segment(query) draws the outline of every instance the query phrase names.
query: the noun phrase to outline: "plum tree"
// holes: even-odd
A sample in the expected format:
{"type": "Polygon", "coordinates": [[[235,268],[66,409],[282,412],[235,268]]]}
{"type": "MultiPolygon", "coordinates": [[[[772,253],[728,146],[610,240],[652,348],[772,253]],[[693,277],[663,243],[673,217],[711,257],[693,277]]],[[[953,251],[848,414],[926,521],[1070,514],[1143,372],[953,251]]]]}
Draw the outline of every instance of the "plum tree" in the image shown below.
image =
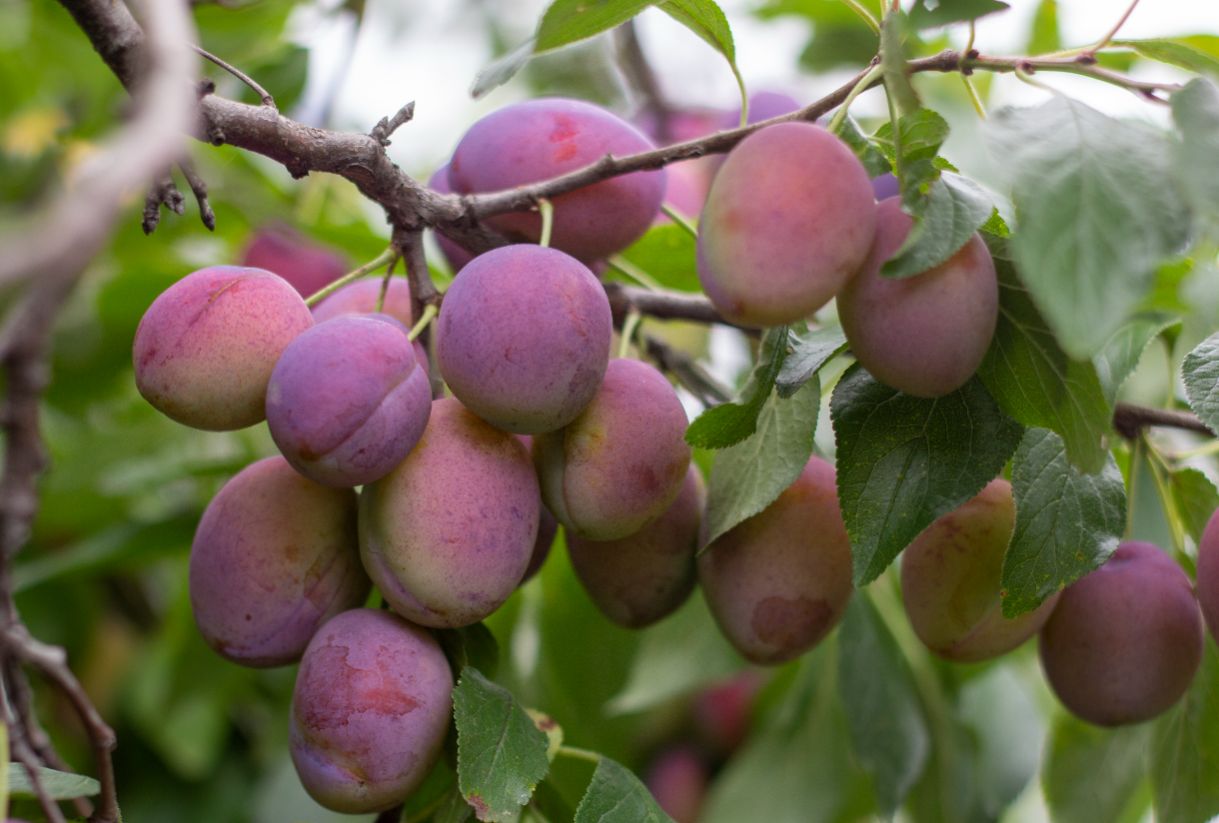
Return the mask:
{"type": "Polygon", "coordinates": [[[992,658],[1015,648],[1040,630],[1057,602],[1057,594],[1048,598],[1037,608],[1011,620],[1002,615],[1000,581],[1003,562],[1013,530],[1015,510],[1010,482],[1000,478],[990,482],[978,495],[930,524],[903,552],[901,567],[901,586],[906,613],[917,635],[932,651],[948,660],[974,662],[992,658]]]}
{"type": "Polygon", "coordinates": [[[1045,674],[1057,697],[1072,713],[1089,722],[1106,727],[1143,722],[1162,713],[1176,703],[1187,690],[1200,664],[1203,647],[1202,617],[1188,577],[1170,557],[1151,543],[1127,542],[1120,545],[1105,565],[1066,588],[1041,633],[1040,652],[1045,674]]]}
{"type": "Polygon", "coordinates": [[[588,594],[601,611],[617,624],[631,628],[641,628],[656,622],[678,608],[687,599],[695,584],[695,557],[706,494],[702,477],[696,466],[691,465],[675,500],[662,514],[631,535],[611,541],[591,541],[572,533],[567,542],[573,569],[588,594]]]}
{"type": "Polygon", "coordinates": [[[307,297],[342,276],[348,269],[345,259],[333,250],[312,242],[299,232],[284,224],[274,224],[260,227],[251,237],[241,256],[240,266],[265,269],[281,276],[295,288],[303,297],[307,297]]]}
{"type": "Polygon", "coordinates": [[[434,401],[425,433],[405,459],[386,476],[362,489],[359,511],[361,557],[372,579],[391,607],[412,622],[431,627],[458,627],[477,622],[495,611],[519,585],[529,564],[538,532],[540,500],[538,484],[525,447],[512,435],[493,428],[451,398],[434,401]]]}
{"type": "Polygon", "coordinates": [[[265,418],[264,399],[272,370],[281,353],[295,337],[313,325],[313,318],[300,295],[282,278],[265,270],[217,265],[190,273],[157,297],[143,315],[134,337],[133,356],[137,388],[149,403],[174,420],[199,429],[216,430],[242,429],[265,418]]]}
{"type": "MultiPolygon", "coordinates": [[[[513,104],[489,114],[470,127],[457,146],[449,166],[449,181],[454,191],[464,194],[502,190],[550,178],[581,168],[607,154],[622,155],[652,149],[652,143],[633,126],[601,108],[582,101],[558,98],[544,98],[513,104]]],[[[659,209],[665,190],[665,173],[662,169],[614,177],[555,197],[552,245],[587,263],[603,258],[628,246],[646,231],[659,209]]],[[[542,220],[536,213],[516,212],[490,218],[487,222],[512,238],[538,242],[542,220]]]]}
{"type": "Polygon", "coordinates": [[[901,208],[900,198],[890,198],[878,204],[875,240],[865,263],[838,295],[838,309],[844,332],[857,359],[873,376],[896,389],[918,397],[939,397],[960,388],[976,371],[985,356],[996,326],[998,313],[998,284],[993,260],[982,238],[976,233],[944,263],[912,277],[897,279],[882,276],[881,267],[903,244],[914,222],[901,208]]]}
{"type": "Polygon", "coordinates": [[[715,620],[728,640],[747,659],[758,664],[778,664],[792,659],[814,647],[841,620],[852,592],[852,562],[848,536],[839,510],[834,466],[815,456],[809,460],[799,477],[766,509],[712,541],[698,558],[698,579],[715,620]]]}
{"type": "Polygon", "coordinates": [[[316,630],[329,618],[364,601],[371,584],[359,561],[356,496],[350,489],[328,489],[298,474],[282,457],[269,457],[247,466],[223,486],[204,511],[192,544],[188,571],[191,605],[201,635],[216,652],[234,662],[253,667],[277,666],[297,661],[316,630]]]}
{"type": "Polygon", "coordinates": [[[268,425],[276,445],[294,468],[317,482],[331,486],[357,486],[379,479],[400,463],[422,435],[431,409],[431,391],[426,370],[417,365],[415,351],[402,324],[385,314],[349,314],[315,325],[290,343],[276,364],[267,387],[266,410],[268,425]]]}
{"type": "Polygon", "coordinates": [[[440,756],[448,731],[453,681],[448,662],[433,634],[386,611],[356,609],[339,614],[323,625],[306,648],[293,691],[290,728],[290,752],[299,777],[310,796],[329,809],[349,814],[382,811],[402,801],[421,783],[440,756]]]}
{"type": "Polygon", "coordinates": [[[613,324],[609,303],[596,277],[578,260],[557,250],[526,244],[495,249],[474,259],[461,270],[447,292],[437,328],[437,363],[446,383],[465,407],[499,429],[530,434],[553,431],[566,425],[584,410],[599,388],[609,360],[613,324]]]}
{"type": "Polygon", "coordinates": [[[634,533],[663,512],[679,494],[690,462],[690,449],[683,439],[687,417],[669,381],[653,368],[637,360],[617,359],[610,361],[602,385],[585,410],[568,427],[534,437],[533,452],[545,504],[571,534],[594,540],[615,540],[634,533]]]}
{"type": "Polygon", "coordinates": [[[808,123],[784,123],[768,127],[747,137],[730,153],[715,178],[701,216],[698,243],[698,271],[702,287],[717,309],[730,321],[751,326],[775,326],[799,320],[818,310],[839,292],[867,257],[875,233],[876,209],[868,175],[849,147],[823,128],[808,123]]]}

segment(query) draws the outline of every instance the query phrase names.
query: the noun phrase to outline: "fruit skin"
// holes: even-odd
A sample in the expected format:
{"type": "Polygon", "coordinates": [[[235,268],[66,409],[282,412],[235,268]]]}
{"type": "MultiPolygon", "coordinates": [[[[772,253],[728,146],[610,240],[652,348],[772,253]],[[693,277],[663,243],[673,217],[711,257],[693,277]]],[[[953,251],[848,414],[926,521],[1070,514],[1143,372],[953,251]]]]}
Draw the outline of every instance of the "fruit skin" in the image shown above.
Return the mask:
{"type": "Polygon", "coordinates": [[[688,419],[674,389],[655,368],[634,359],[611,360],[600,389],[583,413],[564,429],[535,437],[533,452],[545,504],[571,535],[597,540],[613,540],[629,536],[663,513],[678,495],[690,462],[690,449],[683,439],[688,419]]]}
{"type": "Polygon", "coordinates": [[[1209,520],[1199,544],[1196,571],[1196,584],[1197,596],[1208,627],[1213,638],[1219,643],[1219,512],[1215,512],[1209,520]]]}
{"type": "MultiPolygon", "coordinates": [[[[527,582],[538,573],[550,554],[558,529],[558,522],[544,504],[540,504],[538,532],[527,568],[521,581],[521,585],[527,582]]],[[[516,435],[518,440],[532,456],[532,435],[516,435]]]]}
{"type": "Polygon", "coordinates": [[[381,480],[364,487],[360,499],[360,539],[363,564],[392,609],[413,622],[430,627],[453,628],[475,623],[495,611],[518,586],[530,561],[538,530],[540,499],[537,481],[524,446],[512,435],[493,428],[461,406],[457,400],[449,398],[434,401],[425,434],[403,462],[381,480]]]}
{"type": "Polygon", "coordinates": [[[205,430],[232,430],[247,427],[264,419],[264,399],[271,372],[281,353],[295,337],[313,325],[313,318],[301,297],[285,280],[265,270],[230,266],[215,266],[193,272],[171,286],[154,300],[141,319],[132,346],[137,389],[151,405],[179,423],[205,430]]]}
{"type": "Polygon", "coordinates": [[[320,629],[305,651],[293,693],[290,728],[290,752],[303,786],[318,803],[332,810],[351,814],[381,811],[403,801],[423,780],[439,758],[448,731],[453,681],[448,663],[433,634],[389,612],[369,609],[356,609],[339,614],[320,629]]]}
{"type": "Polygon", "coordinates": [[[206,507],[194,537],[189,560],[189,589],[194,616],[203,638],[217,653],[233,662],[252,667],[278,666],[297,661],[318,627],[337,613],[363,603],[371,584],[359,561],[355,493],[349,489],[328,489],[298,474],[282,457],[270,457],[251,464],[228,481],[206,507]]]}
{"type": "Polygon", "coordinates": [[[711,780],[710,770],[705,758],[691,745],[675,745],[663,750],[653,759],[644,776],[645,784],[661,808],[677,823],[696,823],[711,780]]]}
{"type": "Polygon", "coordinates": [[[872,179],[871,183],[876,201],[881,201],[900,195],[900,184],[896,176],[891,173],[884,173],[872,179]]]}
{"type": "Polygon", "coordinates": [[[499,429],[519,433],[537,433],[557,430],[577,418],[597,392],[608,364],[613,330],[610,306],[602,286],[584,264],[563,252],[538,246],[518,245],[498,248],[477,257],[463,268],[447,291],[437,325],[437,363],[447,385],[465,407],[499,429]]]}
{"type": "MultiPolygon", "coordinates": [[[[340,288],[313,307],[314,323],[320,323],[345,314],[375,314],[383,280],[379,277],[371,277],[356,281],[340,288]]],[[[409,330],[414,325],[409,284],[403,277],[392,277],[381,312],[399,320],[409,330]]]]}
{"type": "MultiPolygon", "coordinates": [[[[513,104],[489,114],[474,124],[461,139],[450,162],[449,180],[454,192],[464,194],[499,191],[551,178],[590,165],[608,154],[619,157],[654,149],[653,143],[633,126],[605,110],[583,101],[559,98],[543,98],[513,104]]],[[[617,176],[553,197],[554,219],[551,245],[587,263],[622,250],[644,234],[658,212],[666,188],[664,169],[617,176]]],[[[540,237],[541,219],[537,212],[514,212],[488,217],[485,222],[511,238],[536,243],[540,237]]]]}
{"type": "MultiPolygon", "coordinates": [[[[435,238],[442,253],[455,275],[476,256],[439,231],[435,231],[435,238]]],[[[428,187],[439,193],[446,194],[453,194],[453,189],[449,182],[449,164],[445,164],[435,171],[428,181],[428,187]]]]}
{"type": "Polygon", "coordinates": [[[875,230],[876,212],[869,177],[848,146],[823,128],[807,123],[781,123],[752,134],[734,148],[715,177],[700,219],[697,249],[698,272],[703,288],[721,314],[735,323],[751,326],[775,326],[799,320],[818,310],[839,292],[868,256],[875,230]]]}
{"type": "MultiPolygon", "coordinates": [[[[749,94],[749,111],[747,117],[747,124],[752,124],[793,112],[801,108],[799,101],[787,93],[770,90],[764,90],[749,94]]],[[[740,106],[724,115],[720,126],[725,129],[734,129],[740,125],[740,106]]]]}
{"type": "Polygon", "coordinates": [[[343,257],[332,250],[311,241],[299,232],[286,225],[275,224],[260,228],[252,236],[241,257],[241,266],[265,269],[281,276],[295,288],[302,297],[307,297],[347,273],[347,264],[343,257]]]}
{"type": "Polygon", "coordinates": [[[1041,629],[1057,602],[1058,594],[1051,596],[1036,609],[1011,620],[1002,616],[1000,583],[1003,561],[1014,528],[1015,508],[1010,482],[1000,478],[991,481],[978,495],[933,522],[903,551],[901,569],[902,594],[907,616],[919,639],[940,657],[957,662],[976,662],[992,658],[1014,649],[1041,629]]]}
{"type": "Polygon", "coordinates": [[[693,590],[696,577],[695,556],[706,495],[705,485],[696,466],[691,464],[677,497],[664,513],[635,533],[617,540],[598,542],[571,535],[567,542],[570,559],[576,575],[597,607],[614,622],[627,628],[641,628],[654,623],[676,610],[693,590]]]}
{"type": "Polygon", "coordinates": [[[865,263],[838,296],[838,312],[850,347],[860,364],[881,382],[913,396],[931,398],[946,395],[965,384],[981,364],[994,333],[998,314],[998,284],[993,259],[977,232],[947,261],[928,271],[902,279],[881,277],[880,268],[901,247],[914,221],[900,209],[900,198],[891,198],[878,203],[876,239],[865,263]]]}
{"type": "Polygon", "coordinates": [[[268,384],[266,404],[268,424],[275,443],[293,467],[316,482],[335,487],[363,485],[381,478],[402,461],[424,432],[431,407],[431,392],[427,371],[417,365],[415,351],[402,324],[385,314],[350,315],[322,322],[299,336],[287,347],[277,363],[268,384]]]}
{"type": "Polygon", "coordinates": [[[1122,543],[1103,566],[1067,587],[1041,633],[1040,650],[1043,669],[1054,692],[1066,708],[1081,719],[1100,726],[1115,726],[1143,722],[1169,709],[1186,692],[1201,661],[1204,640],[1201,614],[1188,577],[1168,555],[1149,543],[1131,542],[1122,543]]]}
{"type": "Polygon", "coordinates": [[[795,482],[768,507],[711,542],[698,559],[698,578],[713,616],[727,639],[746,659],[759,664],[778,664],[794,658],[815,646],[841,620],[852,592],[852,561],[848,536],[839,510],[833,465],[813,456],[795,482]]]}

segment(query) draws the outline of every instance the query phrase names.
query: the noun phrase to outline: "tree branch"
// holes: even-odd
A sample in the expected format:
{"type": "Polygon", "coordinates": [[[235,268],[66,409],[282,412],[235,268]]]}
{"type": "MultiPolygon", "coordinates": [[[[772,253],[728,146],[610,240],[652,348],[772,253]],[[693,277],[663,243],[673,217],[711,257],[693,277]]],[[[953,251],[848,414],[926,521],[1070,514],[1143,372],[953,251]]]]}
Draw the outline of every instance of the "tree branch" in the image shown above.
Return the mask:
{"type": "Polygon", "coordinates": [[[1212,437],[1216,434],[1194,414],[1186,411],[1150,408],[1124,403],[1118,403],[1115,408],[1113,418],[1114,429],[1126,440],[1135,440],[1143,429],[1153,427],[1166,427],[1192,431],[1212,437]]]}

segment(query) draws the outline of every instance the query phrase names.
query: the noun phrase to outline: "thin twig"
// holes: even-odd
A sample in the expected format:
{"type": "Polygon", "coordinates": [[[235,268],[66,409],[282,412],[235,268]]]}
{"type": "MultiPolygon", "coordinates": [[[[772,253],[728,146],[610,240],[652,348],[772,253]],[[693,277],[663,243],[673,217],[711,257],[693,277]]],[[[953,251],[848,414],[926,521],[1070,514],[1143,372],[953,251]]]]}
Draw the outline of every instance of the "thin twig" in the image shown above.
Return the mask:
{"type": "Polygon", "coordinates": [[[142,217],[142,230],[147,235],[151,235],[158,226],[160,219],[160,207],[163,205],[178,215],[183,215],[185,210],[184,199],[174,182],[171,174],[167,173],[164,177],[154,183],[150,188],[145,200],[145,206],[142,217]]]}
{"type": "Polygon", "coordinates": [[[1118,403],[1115,408],[1113,418],[1114,429],[1125,439],[1134,440],[1139,436],[1142,430],[1151,427],[1167,427],[1191,431],[1213,437],[1215,433],[1195,415],[1187,411],[1151,408],[1124,403],[1118,403]]]}
{"type": "Polygon", "coordinates": [[[192,191],[199,209],[201,221],[209,231],[215,231],[215,215],[208,198],[208,188],[206,183],[198,173],[194,166],[193,162],[188,159],[183,159],[178,165],[192,191]]]}
{"type": "Polygon", "coordinates": [[[370,132],[370,137],[378,142],[381,146],[386,147],[391,144],[390,137],[401,126],[413,119],[415,107],[415,101],[410,101],[402,107],[390,118],[382,117],[370,132]]]}
{"type": "Polygon", "coordinates": [[[215,55],[194,44],[190,44],[190,48],[198,54],[221,68],[235,77],[246,85],[259,96],[262,104],[273,109],[278,109],[273,96],[252,78],[244,72],[215,55]]]}
{"type": "Polygon", "coordinates": [[[1085,50],[1082,54],[1094,58],[1097,52],[1107,46],[1113,39],[1127,21],[1141,0],[1133,0],[1122,15],[1110,29],[1093,45],[1085,50]]]}

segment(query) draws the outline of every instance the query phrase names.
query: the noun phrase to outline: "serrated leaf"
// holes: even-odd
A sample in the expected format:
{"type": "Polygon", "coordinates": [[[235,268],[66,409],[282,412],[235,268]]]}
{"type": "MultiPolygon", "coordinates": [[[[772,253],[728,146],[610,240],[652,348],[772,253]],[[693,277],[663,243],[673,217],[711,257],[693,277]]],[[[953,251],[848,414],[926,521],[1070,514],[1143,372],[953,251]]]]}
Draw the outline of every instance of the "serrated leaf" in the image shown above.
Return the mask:
{"type": "Polygon", "coordinates": [[[1219,814],[1219,722],[1219,650],[1209,635],[1206,640],[1201,666],[1188,692],[1170,712],[1155,723],[1153,744],[1150,753],[1150,769],[1156,818],[1161,823],[1192,823],[1209,820],[1219,814]]]}
{"type": "MultiPolygon", "coordinates": [[[[66,800],[97,795],[100,791],[100,783],[92,777],[57,770],[39,766],[37,776],[43,791],[53,800],[66,800]]],[[[36,797],[28,770],[20,763],[10,763],[6,771],[10,797],[36,797]]]]}
{"type": "Polygon", "coordinates": [[[1219,431],[1219,332],[1204,340],[1185,357],[1182,368],[1183,378],[1187,398],[1192,411],[1213,431],[1219,431]]]}
{"type": "Polygon", "coordinates": [[[1219,35],[1187,35],[1170,38],[1136,39],[1119,39],[1112,41],[1113,45],[1127,47],[1144,57],[1184,68],[1191,72],[1208,74],[1219,76],[1219,35]]]}
{"type": "Polygon", "coordinates": [[[1051,734],[1042,774],[1042,788],[1053,820],[1057,823],[1092,823],[1097,820],[1118,821],[1138,790],[1146,772],[1146,754],[1151,728],[1146,724],[1114,729],[1099,728],[1064,713],[1058,716],[1051,734]],[[1104,780],[1095,779],[1103,774],[1104,780]]]}
{"type": "Polygon", "coordinates": [[[939,149],[949,134],[948,122],[935,111],[923,108],[899,119],[899,130],[895,133],[891,122],[883,123],[874,135],[876,143],[899,171],[903,206],[915,213],[922,207],[920,202],[930,186],[942,173],[936,162],[939,149]]]}
{"type": "Polygon", "coordinates": [[[1180,321],[1166,313],[1148,312],[1137,315],[1119,328],[1094,359],[1097,375],[1103,388],[1106,402],[1111,406],[1115,403],[1119,389],[1125,381],[1134,371],[1148,345],[1165,330],[1180,321]]]}
{"type": "Polygon", "coordinates": [[[643,630],[641,641],[633,659],[627,680],[621,691],[607,704],[606,709],[610,714],[623,714],[644,710],[732,674],[742,668],[744,662],[716,626],[702,595],[690,597],[678,611],[658,624],[643,630]]]}
{"type": "Polygon", "coordinates": [[[1069,464],[1062,438],[1047,429],[1028,429],[1013,459],[1012,484],[1017,512],[1012,539],[1005,557],[1001,578],[1004,616],[1012,618],[1036,608],[1044,599],[1103,564],[1116,548],[1125,528],[1126,496],[1122,477],[1111,455],[1098,474],[1084,474],[1069,464]]]}
{"type": "Polygon", "coordinates": [[[1199,543],[1210,518],[1219,510],[1219,491],[1207,476],[1200,470],[1193,468],[1184,468],[1171,473],[1169,477],[1169,486],[1178,517],[1195,543],[1199,543]]]}
{"type": "Polygon", "coordinates": [[[708,43],[725,58],[736,80],[741,97],[741,105],[744,110],[748,105],[748,100],[743,79],[736,63],[734,38],[726,16],[717,3],[712,0],[658,0],[657,7],[708,43]]]}
{"type": "Polygon", "coordinates": [[[840,328],[826,327],[802,336],[792,334],[789,338],[790,351],[785,359],[775,380],[775,386],[780,397],[787,398],[793,395],[801,386],[815,375],[831,359],[843,351],[846,346],[845,336],[840,328]]]}
{"type": "Polygon", "coordinates": [[[887,387],[856,364],[841,378],[832,395],[831,412],[837,445],[837,480],[840,504],[851,541],[855,586],[862,586],[879,576],[904,547],[932,521],[968,500],[999,474],[1020,440],[1021,426],[1004,415],[978,380],[972,380],[959,390],[939,399],[914,398],[887,387]]]}
{"type": "Polygon", "coordinates": [[[547,755],[548,740],[508,690],[488,680],[476,669],[468,667],[463,670],[458,684],[453,693],[454,712],[458,737],[458,782],[463,796],[481,821],[501,821],[511,819],[530,798],[537,784],[550,770],[547,755]]]}
{"type": "Polygon", "coordinates": [[[539,24],[536,36],[535,54],[559,48],[594,36],[628,21],[653,4],[654,0],[554,0],[545,11],[539,24]]]}
{"type": "Polygon", "coordinates": [[[946,261],[962,248],[995,211],[990,198],[977,184],[959,175],[944,172],[937,181],[932,182],[920,213],[904,243],[881,268],[881,275],[895,279],[921,274],[946,261]]]}
{"type": "Polygon", "coordinates": [[[892,167],[885,155],[861,130],[853,118],[847,116],[842,121],[837,134],[852,150],[863,165],[870,177],[874,177],[892,172],[892,167]]]}
{"type": "Polygon", "coordinates": [[[1195,214],[1195,219],[1203,231],[1219,233],[1219,171],[1213,159],[1219,155],[1219,88],[1205,79],[1193,79],[1181,90],[1172,95],[1171,102],[1174,120],[1181,135],[1181,142],[1175,146],[1174,159],[1178,180],[1195,214]]]}
{"type": "Polygon", "coordinates": [[[1078,359],[1094,356],[1151,286],[1157,266],[1182,248],[1189,234],[1188,214],[1173,183],[1170,165],[1170,144],[1165,134],[1143,124],[1111,118],[1071,98],[1057,96],[1035,109],[1002,109],[988,119],[985,129],[992,151],[1009,173],[1018,226],[1010,243],[1022,280],[1065,351],[1078,359]]]}
{"type": "Polygon", "coordinates": [[[932,28],[963,21],[974,20],[983,16],[1008,9],[1010,4],[996,0],[937,0],[929,5],[927,0],[917,0],[909,13],[911,24],[917,28],[932,28]]]}
{"type": "Polygon", "coordinates": [[[577,808],[574,823],[672,823],[672,819],[659,806],[648,790],[635,775],[616,761],[603,756],[598,763],[588,788],[577,808]]]}
{"type": "Polygon", "coordinates": [[[790,333],[787,326],[768,330],[763,339],[756,364],[738,402],[724,403],[706,410],[689,425],[685,434],[685,441],[695,448],[722,449],[739,443],[754,434],[757,429],[759,415],[770,394],[788,351],[790,333]]]}
{"type": "Polygon", "coordinates": [[[547,760],[553,762],[564,740],[564,733],[562,727],[550,716],[535,709],[527,708],[526,712],[536,726],[547,738],[547,760]]]}
{"type": "Polygon", "coordinates": [[[867,596],[861,593],[852,599],[839,632],[839,692],[847,720],[856,759],[870,775],[881,815],[890,819],[922,773],[929,753],[929,736],[912,675],[898,645],[867,596]]]}
{"type": "Polygon", "coordinates": [[[1072,359],[1062,350],[1007,260],[997,254],[995,259],[1000,289],[999,316],[995,334],[978,375],[1003,411],[1026,427],[1050,428],[1064,438],[1071,463],[1086,471],[1096,471],[1103,465],[1107,454],[1106,436],[1110,429],[1112,411],[1093,363],[1072,359]]]}
{"type": "Polygon", "coordinates": [[[719,452],[712,467],[708,492],[706,545],[742,521],[759,513],[774,501],[800,474],[812,453],[820,401],[820,380],[812,378],[790,398],[782,399],[773,393],[758,416],[757,432],[740,443],[719,452]]]}
{"type": "Polygon", "coordinates": [[[437,637],[454,669],[460,671],[469,666],[493,676],[498,669],[499,657],[499,646],[494,636],[484,623],[480,622],[455,629],[444,629],[436,630],[437,637]]]}

